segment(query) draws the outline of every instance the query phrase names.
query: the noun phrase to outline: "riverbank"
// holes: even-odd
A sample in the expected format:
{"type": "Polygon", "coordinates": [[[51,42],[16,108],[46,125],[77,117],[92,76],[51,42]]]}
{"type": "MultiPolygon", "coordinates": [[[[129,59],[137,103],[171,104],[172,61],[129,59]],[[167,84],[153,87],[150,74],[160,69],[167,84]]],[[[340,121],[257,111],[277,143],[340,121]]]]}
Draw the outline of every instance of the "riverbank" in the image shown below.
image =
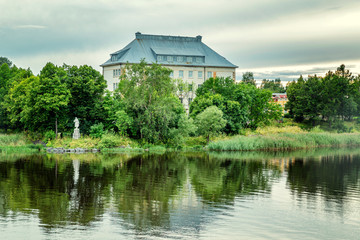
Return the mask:
{"type": "Polygon", "coordinates": [[[6,153],[46,151],[50,153],[68,153],[102,152],[109,153],[134,152],[154,152],[177,151],[286,151],[322,147],[331,147],[360,146],[360,133],[336,133],[313,131],[308,132],[296,127],[288,127],[284,128],[264,128],[241,135],[228,137],[224,135],[213,138],[207,146],[205,137],[191,137],[187,138],[183,145],[175,147],[163,145],[143,144],[131,139],[117,135],[111,134],[106,134],[100,138],[83,137],[77,140],[68,137],[50,140],[45,143],[40,141],[33,141],[27,138],[25,134],[9,134],[11,135],[0,134],[0,152],[6,153]]]}
{"type": "Polygon", "coordinates": [[[33,153],[41,151],[43,147],[42,145],[38,144],[34,144],[29,140],[27,138],[24,134],[0,134],[0,153],[33,153]]]}

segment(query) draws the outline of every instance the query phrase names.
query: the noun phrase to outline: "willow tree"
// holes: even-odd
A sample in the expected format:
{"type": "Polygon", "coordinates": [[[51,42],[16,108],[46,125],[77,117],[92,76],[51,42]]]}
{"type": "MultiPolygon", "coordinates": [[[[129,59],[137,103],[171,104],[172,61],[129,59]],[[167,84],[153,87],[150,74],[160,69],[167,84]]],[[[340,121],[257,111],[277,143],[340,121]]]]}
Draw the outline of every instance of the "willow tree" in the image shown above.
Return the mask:
{"type": "Polygon", "coordinates": [[[184,108],[180,101],[176,95],[177,87],[174,80],[170,78],[171,70],[156,64],[148,65],[144,60],[137,64],[128,65],[124,73],[120,76],[119,91],[122,97],[123,106],[126,113],[132,120],[131,131],[133,137],[144,139],[149,142],[167,142],[171,137],[171,130],[177,128],[180,117],[185,113],[184,108]]]}

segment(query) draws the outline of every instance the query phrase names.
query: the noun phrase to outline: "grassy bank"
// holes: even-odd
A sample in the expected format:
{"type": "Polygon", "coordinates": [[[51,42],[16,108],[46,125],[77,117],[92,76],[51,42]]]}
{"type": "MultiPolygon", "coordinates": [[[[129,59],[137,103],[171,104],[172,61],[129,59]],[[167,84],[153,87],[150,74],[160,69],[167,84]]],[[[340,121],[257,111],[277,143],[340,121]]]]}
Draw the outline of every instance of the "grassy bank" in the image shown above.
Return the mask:
{"type": "Polygon", "coordinates": [[[29,142],[24,134],[0,134],[0,146],[23,146],[29,143],[29,142]]]}
{"type": "MultiPolygon", "coordinates": [[[[101,152],[114,153],[134,152],[138,153],[145,152],[161,153],[167,151],[177,151],[181,150],[185,152],[204,151],[204,148],[211,151],[281,151],[322,147],[360,146],[360,132],[350,133],[344,133],[326,132],[319,127],[314,128],[309,131],[302,127],[291,122],[286,124],[276,125],[259,128],[253,131],[248,129],[238,136],[231,136],[221,135],[211,138],[212,142],[206,147],[207,139],[201,136],[185,138],[181,146],[168,146],[164,144],[151,144],[121,136],[117,134],[107,133],[100,138],[93,138],[88,136],[84,136],[77,140],[67,137],[55,139],[49,141],[43,140],[47,142],[47,147],[71,149],[79,148],[88,149],[100,149],[101,152]]],[[[24,134],[0,134],[0,152],[6,153],[37,152],[42,150],[43,146],[33,144],[31,140],[38,139],[24,134]]]]}
{"type": "Polygon", "coordinates": [[[76,148],[81,148],[90,149],[95,148],[102,149],[106,149],[122,147],[130,147],[135,148],[139,145],[134,141],[128,138],[117,135],[111,134],[106,134],[99,138],[92,138],[88,136],[82,137],[80,139],[76,140],[70,137],[66,137],[62,138],[54,139],[48,142],[47,145],[49,147],[55,147],[53,148],[60,147],[73,149],[76,148]]]}
{"type": "Polygon", "coordinates": [[[268,135],[242,136],[236,136],[231,138],[210,143],[208,146],[208,150],[223,151],[245,151],[264,150],[268,151],[301,149],[318,147],[333,146],[339,147],[340,146],[356,146],[360,145],[360,133],[351,133],[341,134],[333,133],[300,132],[296,133],[276,133],[268,135]]]}
{"type": "Polygon", "coordinates": [[[33,144],[28,140],[24,134],[0,134],[0,153],[32,153],[39,152],[42,148],[42,146],[33,144]]]}

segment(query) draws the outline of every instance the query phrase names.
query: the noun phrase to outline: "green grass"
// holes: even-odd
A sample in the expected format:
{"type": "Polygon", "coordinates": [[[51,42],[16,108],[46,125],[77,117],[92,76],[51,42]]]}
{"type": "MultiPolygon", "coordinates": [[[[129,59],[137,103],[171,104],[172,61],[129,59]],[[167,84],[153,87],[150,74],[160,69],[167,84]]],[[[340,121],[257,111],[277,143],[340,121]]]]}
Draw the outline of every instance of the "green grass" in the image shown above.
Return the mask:
{"type": "Polygon", "coordinates": [[[25,135],[23,134],[0,134],[0,146],[23,146],[27,144],[28,142],[25,135]]]}
{"type": "Polygon", "coordinates": [[[360,133],[354,133],[338,134],[334,133],[318,133],[312,132],[304,133],[279,133],[267,135],[245,136],[236,136],[226,140],[222,140],[210,143],[207,148],[210,150],[223,151],[246,151],[265,150],[269,151],[274,150],[289,150],[309,148],[331,146],[356,146],[360,145],[360,133]]]}
{"type": "Polygon", "coordinates": [[[6,154],[23,153],[36,153],[42,150],[43,148],[43,146],[42,145],[38,145],[28,144],[30,145],[18,146],[0,146],[0,153],[2,154],[6,154]]]}
{"type": "Polygon", "coordinates": [[[81,138],[76,140],[71,137],[66,137],[52,140],[47,143],[47,147],[60,147],[73,149],[74,148],[83,148],[87,149],[98,148],[103,149],[118,148],[122,146],[126,146],[137,147],[138,144],[134,141],[128,138],[113,134],[104,134],[101,139],[99,138],[94,138],[87,136],[81,138]]]}

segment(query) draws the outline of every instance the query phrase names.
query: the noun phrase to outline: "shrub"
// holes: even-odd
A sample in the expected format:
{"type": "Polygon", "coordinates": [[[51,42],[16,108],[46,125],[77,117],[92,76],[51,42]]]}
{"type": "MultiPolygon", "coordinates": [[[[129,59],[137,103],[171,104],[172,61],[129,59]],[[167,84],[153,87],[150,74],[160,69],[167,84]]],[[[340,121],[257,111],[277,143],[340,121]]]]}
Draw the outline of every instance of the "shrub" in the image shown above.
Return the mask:
{"type": "Polygon", "coordinates": [[[51,131],[47,131],[44,135],[43,140],[44,142],[48,142],[56,138],[56,135],[54,131],[50,130],[51,131]]]}
{"type": "Polygon", "coordinates": [[[119,131],[119,134],[124,136],[126,135],[128,130],[132,124],[133,123],[133,119],[123,110],[116,112],[116,125],[119,131]]]}
{"type": "Polygon", "coordinates": [[[100,124],[95,124],[90,127],[90,133],[89,135],[94,138],[102,138],[102,137],[104,133],[104,127],[103,123],[98,123],[100,124]]]}
{"type": "Polygon", "coordinates": [[[124,146],[132,146],[136,147],[136,144],[133,142],[128,138],[117,135],[109,134],[105,134],[102,138],[98,145],[99,148],[111,148],[124,146]]]}
{"type": "Polygon", "coordinates": [[[345,125],[343,121],[337,120],[335,121],[334,122],[332,128],[336,130],[337,130],[338,133],[345,133],[349,131],[347,127],[345,125]]]}
{"type": "Polygon", "coordinates": [[[316,126],[310,130],[310,132],[315,133],[321,133],[325,131],[321,129],[320,126],[321,125],[318,125],[316,126]]]}

